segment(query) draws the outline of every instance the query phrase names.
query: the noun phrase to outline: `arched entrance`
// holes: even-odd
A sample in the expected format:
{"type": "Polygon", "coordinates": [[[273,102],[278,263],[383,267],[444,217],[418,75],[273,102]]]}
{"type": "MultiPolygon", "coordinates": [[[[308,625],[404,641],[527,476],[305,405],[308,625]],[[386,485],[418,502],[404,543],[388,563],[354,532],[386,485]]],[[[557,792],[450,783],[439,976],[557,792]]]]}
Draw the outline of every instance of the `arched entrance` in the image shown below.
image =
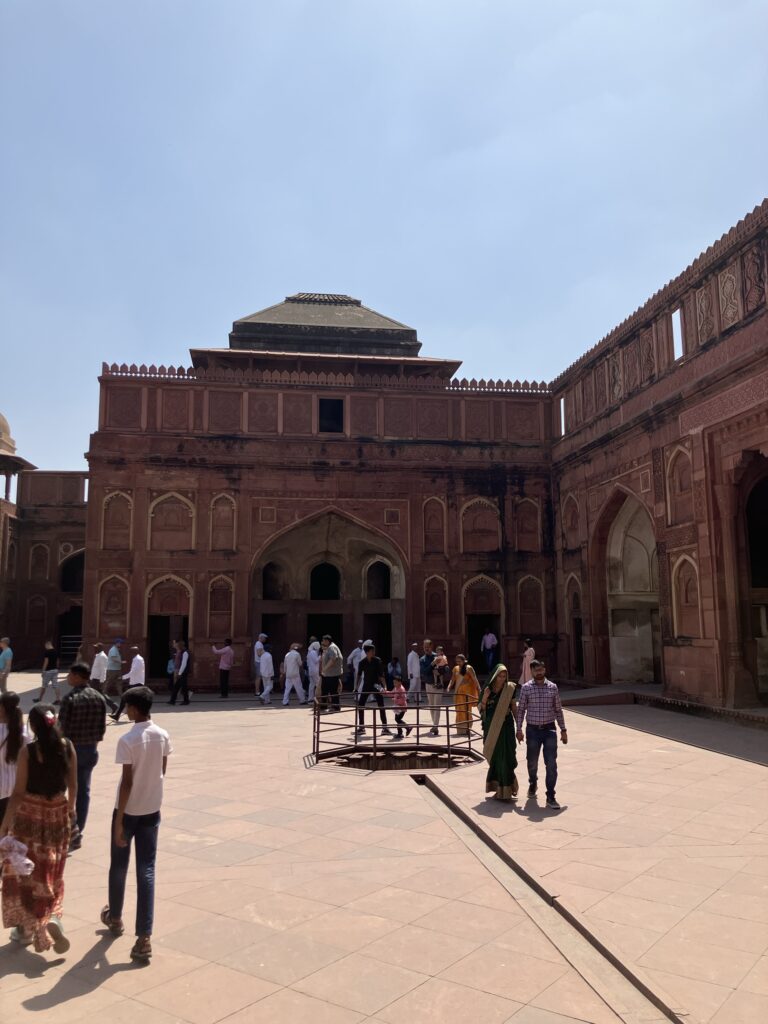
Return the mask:
{"type": "Polygon", "coordinates": [[[662,677],[661,662],[661,636],[658,588],[658,562],[653,524],[645,507],[633,495],[618,490],[606,505],[595,532],[593,548],[595,614],[596,662],[599,679],[608,677],[615,683],[660,682],[662,677]]]}
{"type": "MultiPolygon", "coordinates": [[[[747,661],[757,683],[758,691],[761,695],[768,695],[768,474],[757,481],[748,493],[745,510],[745,526],[747,550],[747,561],[749,585],[750,629],[749,634],[750,640],[747,644],[747,661]]],[[[761,460],[763,470],[768,469],[768,460],[761,460]]]]}
{"type": "Polygon", "coordinates": [[[83,591],[85,552],[81,550],[70,555],[60,565],[60,586],[61,598],[59,602],[60,612],[57,619],[57,639],[61,661],[65,665],[70,664],[74,659],[82,641],[83,591]]]}
{"type": "Polygon", "coordinates": [[[277,664],[291,643],[298,642],[304,647],[310,634],[319,637],[328,632],[347,654],[360,638],[374,640],[380,657],[388,659],[393,652],[405,660],[405,573],[401,553],[386,536],[351,517],[336,511],[328,511],[285,530],[265,546],[255,559],[252,578],[252,631],[268,633],[277,664]]]}

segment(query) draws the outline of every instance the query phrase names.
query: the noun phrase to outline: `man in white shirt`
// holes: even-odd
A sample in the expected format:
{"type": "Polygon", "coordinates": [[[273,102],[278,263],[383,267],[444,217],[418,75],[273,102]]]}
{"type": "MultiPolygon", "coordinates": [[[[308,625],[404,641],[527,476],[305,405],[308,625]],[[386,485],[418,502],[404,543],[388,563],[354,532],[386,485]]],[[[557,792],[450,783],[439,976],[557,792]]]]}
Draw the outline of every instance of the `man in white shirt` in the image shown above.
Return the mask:
{"type": "Polygon", "coordinates": [[[491,672],[496,663],[496,649],[498,645],[498,639],[488,626],[481,640],[481,655],[485,664],[487,672],[491,672]]]}
{"type": "MultiPolygon", "coordinates": [[[[265,643],[268,638],[265,633],[260,633],[254,645],[253,651],[254,665],[254,677],[255,695],[259,697],[259,690],[262,683],[264,674],[261,670],[261,658],[265,648],[265,643]]],[[[271,675],[274,676],[274,670],[271,675]]]]}
{"type": "Polygon", "coordinates": [[[168,703],[174,706],[180,692],[182,696],[182,703],[187,706],[190,702],[188,685],[190,662],[186,641],[179,640],[175,642],[176,651],[174,681],[171,697],[168,703]]]}
{"type": "Polygon", "coordinates": [[[291,690],[295,690],[301,704],[307,704],[301,678],[302,661],[300,653],[300,647],[299,643],[294,643],[284,657],[282,668],[282,673],[285,681],[282,705],[288,707],[291,690]]]}
{"type": "Polygon", "coordinates": [[[307,654],[308,696],[308,700],[310,703],[314,701],[316,692],[320,684],[320,666],[321,662],[320,649],[320,643],[316,640],[310,643],[307,654]]]}
{"type": "Polygon", "coordinates": [[[91,687],[103,693],[103,688],[106,681],[108,660],[107,655],[103,648],[102,644],[98,643],[94,645],[94,656],[91,668],[90,681],[91,687]]]}
{"type": "Polygon", "coordinates": [[[130,842],[134,839],[137,865],[136,941],[130,953],[132,960],[147,963],[152,955],[151,938],[153,925],[155,866],[164,778],[172,748],[168,733],[151,721],[152,691],[144,686],[131,686],[124,697],[128,717],[134,726],[118,741],[115,761],[123,767],[113,817],[108,904],[101,912],[101,921],[116,936],[124,932],[122,917],[126,880],[130,859],[130,842]]]}
{"type": "Polygon", "coordinates": [[[260,698],[263,704],[267,705],[271,703],[271,694],[274,682],[274,665],[272,653],[268,645],[263,647],[260,659],[261,680],[263,685],[263,691],[260,698]]]}
{"type": "MultiPolygon", "coordinates": [[[[128,681],[128,687],[145,686],[145,662],[141,654],[138,646],[132,646],[130,649],[132,656],[132,662],[128,673],[121,678],[128,681]]],[[[120,703],[116,711],[112,712],[109,716],[117,723],[125,706],[125,692],[121,698],[120,703]]]]}
{"type": "Polygon", "coordinates": [[[420,703],[421,695],[421,685],[420,666],[418,650],[418,644],[414,642],[411,646],[406,665],[409,684],[409,700],[412,704],[416,704],[420,703]]]}

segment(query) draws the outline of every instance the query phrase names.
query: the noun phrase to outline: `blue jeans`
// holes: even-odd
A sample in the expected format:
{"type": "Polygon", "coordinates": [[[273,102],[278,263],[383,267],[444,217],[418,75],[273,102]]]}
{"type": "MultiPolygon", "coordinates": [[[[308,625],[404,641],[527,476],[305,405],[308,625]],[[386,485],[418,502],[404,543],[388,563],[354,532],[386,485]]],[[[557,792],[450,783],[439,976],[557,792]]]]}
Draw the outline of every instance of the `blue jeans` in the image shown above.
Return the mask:
{"type": "Polygon", "coordinates": [[[136,936],[149,936],[152,932],[154,908],[155,866],[160,818],[160,812],[138,816],[123,814],[123,830],[128,846],[118,847],[114,840],[114,824],[116,811],[112,811],[111,856],[108,882],[109,912],[112,919],[122,918],[127,873],[129,865],[131,840],[135,842],[137,888],[136,936]]]}
{"type": "Polygon", "coordinates": [[[497,647],[484,648],[484,656],[487,672],[490,673],[497,663],[496,654],[497,647]]]}
{"type": "Polygon", "coordinates": [[[90,800],[90,788],[92,772],[99,759],[97,744],[76,744],[75,748],[77,759],[77,778],[76,817],[79,830],[83,834],[88,815],[90,800]]]}
{"type": "Polygon", "coordinates": [[[539,754],[542,749],[545,767],[545,773],[546,795],[548,799],[554,799],[557,779],[557,737],[555,725],[537,726],[528,724],[526,728],[526,739],[528,772],[530,785],[535,787],[537,780],[539,754]]]}

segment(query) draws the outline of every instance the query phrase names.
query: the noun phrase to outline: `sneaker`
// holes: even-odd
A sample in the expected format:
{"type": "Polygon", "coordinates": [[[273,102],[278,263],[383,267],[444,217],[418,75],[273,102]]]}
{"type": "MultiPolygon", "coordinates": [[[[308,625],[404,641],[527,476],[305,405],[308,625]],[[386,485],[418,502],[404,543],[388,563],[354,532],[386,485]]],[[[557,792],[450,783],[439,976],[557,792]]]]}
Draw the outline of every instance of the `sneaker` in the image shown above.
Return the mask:
{"type": "Polygon", "coordinates": [[[68,850],[69,853],[78,850],[82,847],[82,838],[81,834],[77,834],[70,842],[68,850]]]}
{"type": "Polygon", "coordinates": [[[381,731],[382,736],[383,735],[392,735],[392,730],[387,727],[384,727],[381,731]]]}
{"type": "Polygon", "coordinates": [[[32,944],[33,940],[33,936],[26,933],[18,926],[15,926],[10,933],[10,940],[22,946],[28,946],[32,944]]]}
{"type": "Polygon", "coordinates": [[[537,791],[537,786],[534,784],[530,784],[527,793],[527,798],[535,798],[537,791]]]}
{"type": "Polygon", "coordinates": [[[366,734],[366,729],[364,728],[356,728],[355,731],[355,736],[365,736],[366,734]]]}
{"type": "Polygon", "coordinates": [[[117,723],[119,719],[119,717],[116,712],[112,712],[107,716],[112,719],[115,723],[117,723]]]}
{"type": "MultiPolygon", "coordinates": [[[[32,702],[35,703],[37,703],[41,701],[41,698],[39,697],[35,698],[34,698],[32,702]]],[[[15,939],[14,941],[16,941],[15,939]]]]}
{"type": "Polygon", "coordinates": [[[560,805],[554,797],[550,797],[552,798],[547,798],[546,803],[546,807],[553,809],[561,809],[560,805]]]}
{"type": "Polygon", "coordinates": [[[51,916],[46,929],[53,940],[53,949],[58,954],[66,953],[70,947],[70,942],[64,933],[60,919],[56,916],[51,916]]]}
{"type": "Polygon", "coordinates": [[[410,735],[413,729],[413,727],[412,726],[408,726],[405,733],[406,737],[410,735]]]}
{"type": "Polygon", "coordinates": [[[430,729],[428,735],[431,736],[437,736],[439,735],[439,731],[437,728],[433,727],[434,728],[430,729]]]}

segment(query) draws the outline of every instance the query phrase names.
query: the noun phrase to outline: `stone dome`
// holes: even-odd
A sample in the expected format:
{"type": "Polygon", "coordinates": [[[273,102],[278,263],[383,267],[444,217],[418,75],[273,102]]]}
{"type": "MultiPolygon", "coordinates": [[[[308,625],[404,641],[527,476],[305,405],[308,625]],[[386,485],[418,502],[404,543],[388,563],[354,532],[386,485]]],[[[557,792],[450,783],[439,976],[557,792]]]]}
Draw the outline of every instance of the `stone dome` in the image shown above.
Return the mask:
{"type": "Polygon", "coordinates": [[[0,455],[7,455],[16,456],[16,445],[14,440],[11,436],[10,427],[6,418],[0,413],[0,455]]]}

